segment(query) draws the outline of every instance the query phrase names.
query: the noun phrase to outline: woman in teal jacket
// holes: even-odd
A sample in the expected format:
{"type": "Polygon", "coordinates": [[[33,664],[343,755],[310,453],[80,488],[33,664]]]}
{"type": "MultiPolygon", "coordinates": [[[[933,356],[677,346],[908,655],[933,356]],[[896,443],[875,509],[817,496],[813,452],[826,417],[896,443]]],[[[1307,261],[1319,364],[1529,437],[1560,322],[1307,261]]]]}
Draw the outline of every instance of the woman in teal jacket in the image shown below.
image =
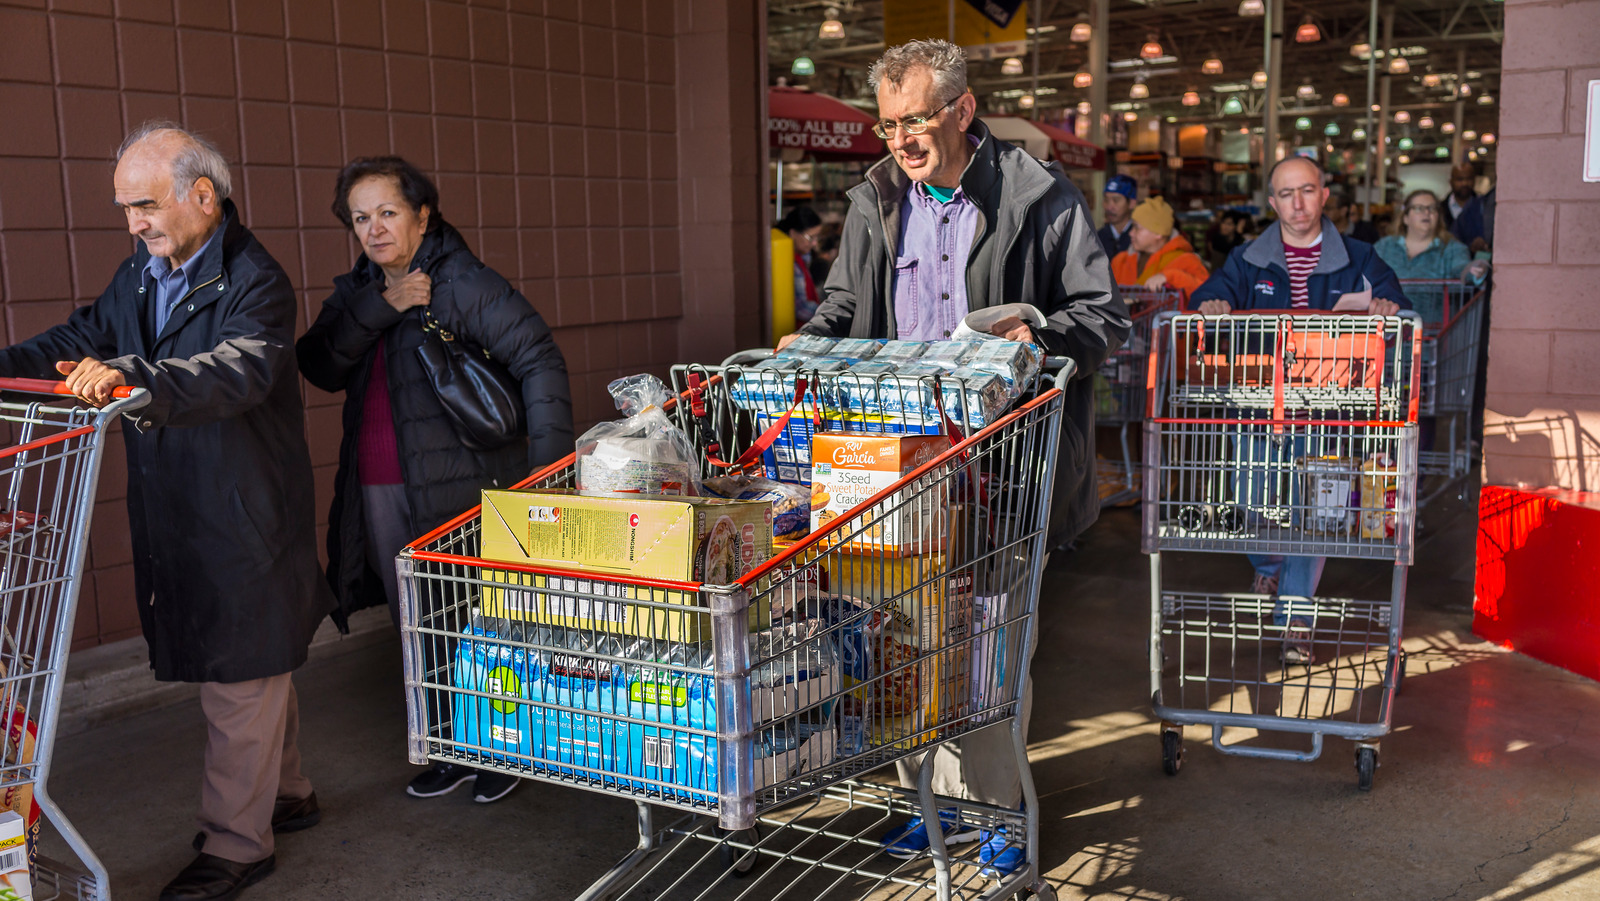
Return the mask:
{"type": "MultiPolygon", "coordinates": [[[[1453,282],[1462,279],[1472,261],[1468,247],[1457,240],[1444,228],[1439,200],[1430,190],[1418,190],[1410,193],[1404,202],[1404,212],[1396,233],[1379,240],[1375,246],[1378,256],[1403,280],[1432,280],[1453,282]]],[[[1415,309],[1427,323],[1439,323],[1445,314],[1443,286],[1408,284],[1405,289],[1415,309]]]]}

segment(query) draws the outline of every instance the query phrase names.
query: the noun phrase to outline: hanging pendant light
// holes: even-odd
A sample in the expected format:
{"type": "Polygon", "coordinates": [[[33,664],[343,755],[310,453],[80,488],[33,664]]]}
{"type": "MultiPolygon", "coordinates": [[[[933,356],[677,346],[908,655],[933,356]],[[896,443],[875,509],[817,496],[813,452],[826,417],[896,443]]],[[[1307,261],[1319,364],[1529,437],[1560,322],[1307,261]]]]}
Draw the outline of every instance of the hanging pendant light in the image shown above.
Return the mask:
{"type": "Polygon", "coordinates": [[[1201,101],[1198,92],[1191,90],[1186,92],[1182,95],[1181,102],[1182,106],[1193,107],[1198,106],[1201,101]]]}
{"type": "Polygon", "coordinates": [[[1491,95],[1484,93],[1486,94],[1480,94],[1477,100],[1477,104],[1486,106],[1494,104],[1494,99],[1491,95]]]}
{"type": "Polygon", "coordinates": [[[1409,112],[1405,110],[1399,110],[1394,113],[1393,117],[1393,121],[1399,124],[1408,124],[1411,120],[1411,116],[1409,112]]]}
{"type": "Polygon", "coordinates": [[[1331,137],[1340,135],[1341,131],[1340,126],[1335,122],[1331,122],[1323,128],[1324,134],[1331,137]]]}
{"type": "Polygon", "coordinates": [[[1072,42],[1079,43],[1085,43],[1090,41],[1092,36],[1092,30],[1090,24],[1086,21],[1080,20],[1073,25],[1069,34],[1069,38],[1072,42]]]}
{"type": "Polygon", "coordinates": [[[1414,141],[1409,137],[1402,137],[1398,143],[1398,147],[1400,150],[1407,151],[1414,147],[1414,141]]]}
{"type": "Polygon", "coordinates": [[[1446,121],[1440,127],[1442,134],[1454,134],[1457,129],[1457,127],[1454,122],[1446,121]]]}
{"type": "Polygon", "coordinates": [[[1367,137],[1367,133],[1364,128],[1358,127],[1352,130],[1351,137],[1355,140],[1363,140],[1367,137]]]}
{"type": "Polygon", "coordinates": [[[1129,93],[1129,98],[1137,100],[1149,98],[1149,89],[1143,81],[1135,81],[1131,87],[1129,93]]]}
{"type": "Polygon", "coordinates": [[[1013,57],[1004,59],[1001,66],[1001,74],[1008,76],[1022,75],[1024,70],[1022,61],[1018,58],[1013,57]]]}
{"type": "Polygon", "coordinates": [[[1447,158],[1449,155],[1449,148],[1442,146],[1436,148],[1435,153],[1435,158],[1447,158]]]}
{"type": "Polygon", "coordinates": [[[1223,113],[1227,115],[1238,115],[1244,112],[1242,101],[1236,96],[1230,95],[1224,103],[1223,108],[1223,113]]]}
{"type": "Polygon", "coordinates": [[[1079,116],[1089,116],[1093,108],[1088,100],[1078,102],[1076,109],[1079,116]]]}
{"type": "Polygon", "coordinates": [[[800,75],[807,76],[815,74],[815,65],[812,59],[806,56],[799,56],[793,62],[791,68],[791,73],[795,75],[800,75]]]}
{"type": "Polygon", "coordinates": [[[1260,88],[1266,86],[1268,79],[1267,73],[1263,70],[1258,70],[1251,75],[1251,83],[1253,87],[1260,88]]]}
{"type": "Polygon", "coordinates": [[[1208,75],[1219,75],[1223,73],[1224,69],[1222,61],[1218,58],[1213,57],[1205,60],[1202,66],[1202,73],[1208,75]]]}
{"type": "Polygon", "coordinates": [[[1482,134],[1479,140],[1486,145],[1492,145],[1496,143],[1497,139],[1496,135],[1490,131],[1482,134]]]}
{"type": "Polygon", "coordinates": [[[1260,17],[1265,15],[1265,6],[1263,0],[1241,0],[1237,12],[1240,17],[1260,17]]]}
{"type": "Polygon", "coordinates": [[[1310,130],[1312,126],[1312,122],[1310,118],[1306,117],[1300,117],[1295,120],[1295,127],[1297,130],[1304,131],[1310,130]]]}
{"type": "Polygon", "coordinates": [[[1034,108],[1036,100],[1033,94],[1029,93],[1025,93],[1018,98],[1018,104],[1021,109],[1030,109],[1034,108]]]}
{"type": "Polygon", "coordinates": [[[1128,111],[1123,114],[1123,118],[1125,122],[1131,123],[1136,121],[1138,117],[1137,113],[1133,111],[1128,111]]]}
{"type": "Polygon", "coordinates": [[[1441,83],[1441,78],[1438,74],[1429,72],[1422,77],[1422,85],[1427,88],[1431,88],[1438,87],[1441,83]]]}
{"type": "Polygon", "coordinates": [[[1398,158],[1399,164],[1404,165],[1409,165],[1411,162],[1411,157],[1406,154],[1401,154],[1398,158]]]}
{"type": "Polygon", "coordinates": [[[1474,130],[1468,129],[1462,132],[1462,139],[1468,141],[1475,141],[1478,137],[1478,133],[1474,130]]]}
{"type": "Polygon", "coordinates": [[[1336,93],[1332,99],[1332,105],[1336,107],[1348,107],[1350,103],[1348,95],[1341,93],[1336,93]]]}
{"type": "Polygon", "coordinates": [[[1158,35],[1152,33],[1147,36],[1147,40],[1142,46],[1140,50],[1139,55],[1142,59],[1149,60],[1158,58],[1164,56],[1164,50],[1158,40],[1158,35]]]}
{"type": "Polygon", "coordinates": [[[1434,121],[1430,116],[1424,115],[1417,122],[1417,126],[1421,129],[1430,129],[1434,127],[1434,121]]]}
{"type": "Polygon", "coordinates": [[[1092,86],[1093,80],[1092,74],[1084,70],[1074,74],[1073,83],[1074,88],[1087,88],[1092,86]]]}
{"type": "Polygon", "coordinates": [[[1350,54],[1355,57],[1359,58],[1369,56],[1372,52],[1371,44],[1365,42],[1354,44],[1350,47],[1350,54]]]}
{"type": "Polygon", "coordinates": [[[1297,88],[1296,93],[1297,97],[1304,100],[1312,99],[1316,96],[1316,92],[1313,86],[1309,83],[1304,83],[1297,88]]]}
{"type": "Polygon", "coordinates": [[[838,19],[838,9],[830,7],[826,10],[825,19],[819,28],[818,38],[824,40],[842,40],[846,37],[843,23],[838,19]]]}
{"type": "Polygon", "coordinates": [[[1300,43],[1313,43],[1322,40],[1320,28],[1315,24],[1310,15],[1306,15],[1295,33],[1295,42],[1300,43]]]}
{"type": "Polygon", "coordinates": [[[1463,98],[1472,96],[1473,91],[1472,86],[1466,83],[1459,84],[1458,93],[1463,98]]]}
{"type": "Polygon", "coordinates": [[[1388,71],[1392,74],[1406,74],[1410,72],[1410,64],[1404,57],[1396,55],[1389,60],[1388,67],[1388,71]]]}

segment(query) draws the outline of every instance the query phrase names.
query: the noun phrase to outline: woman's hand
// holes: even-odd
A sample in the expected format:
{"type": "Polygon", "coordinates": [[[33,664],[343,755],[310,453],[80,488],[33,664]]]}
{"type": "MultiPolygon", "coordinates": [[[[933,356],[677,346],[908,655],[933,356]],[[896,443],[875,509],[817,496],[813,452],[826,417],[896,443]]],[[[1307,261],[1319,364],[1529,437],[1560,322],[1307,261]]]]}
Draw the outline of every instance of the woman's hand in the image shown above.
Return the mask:
{"type": "Polygon", "coordinates": [[[1145,287],[1153,289],[1159,289],[1165,287],[1168,282],[1164,273],[1156,273],[1146,280],[1145,287]]]}
{"type": "Polygon", "coordinates": [[[428,305],[431,297],[431,279],[426,273],[419,270],[410,273],[390,285],[384,293],[385,300],[397,311],[404,312],[415,307],[428,305]]]}

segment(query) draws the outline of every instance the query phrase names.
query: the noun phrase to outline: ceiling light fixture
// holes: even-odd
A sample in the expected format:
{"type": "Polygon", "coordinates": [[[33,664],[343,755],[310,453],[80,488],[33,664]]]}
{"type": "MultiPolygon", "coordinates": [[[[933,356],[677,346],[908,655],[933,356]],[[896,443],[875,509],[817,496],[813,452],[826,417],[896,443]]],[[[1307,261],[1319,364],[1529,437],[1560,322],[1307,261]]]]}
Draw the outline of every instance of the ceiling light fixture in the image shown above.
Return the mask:
{"type": "Polygon", "coordinates": [[[1260,17],[1265,15],[1265,6],[1263,0],[1241,0],[1237,12],[1240,17],[1260,17]]]}
{"type": "Polygon", "coordinates": [[[1202,74],[1211,75],[1219,75],[1223,73],[1224,69],[1222,61],[1218,58],[1213,57],[1205,60],[1202,66],[1202,74]]]}
{"type": "Polygon", "coordinates": [[[1139,55],[1141,59],[1148,60],[1152,60],[1164,56],[1164,50],[1158,40],[1158,35],[1152,33],[1147,36],[1147,40],[1140,49],[1139,55]]]}
{"type": "Polygon", "coordinates": [[[1007,58],[1002,62],[1001,69],[1002,75],[1011,76],[1019,75],[1023,74],[1024,69],[1022,61],[1018,58],[1007,58]]]}
{"type": "Polygon", "coordinates": [[[1307,117],[1300,117],[1295,120],[1295,129],[1302,131],[1310,130],[1312,123],[1311,119],[1307,117]]]}
{"type": "Polygon", "coordinates": [[[1136,121],[1138,117],[1137,113],[1133,111],[1128,111],[1123,114],[1124,121],[1131,123],[1136,121]]]}
{"type": "Polygon", "coordinates": [[[1036,100],[1033,94],[1029,93],[1025,93],[1018,98],[1018,104],[1021,109],[1031,109],[1035,107],[1036,100]]]}
{"type": "Polygon", "coordinates": [[[1149,89],[1143,81],[1135,81],[1130,88],[1129,95],[1130,99],[1147,99],[1149,96],[1149,89]]]}
{"type": "Polygon", "coordinates": [[[1243,105],[1240,99],[1235,95],[1228,97],[1223,106],[1223,113],[1226,115],[1236,115],[1244,113],[1243,105]]]}
{"type": "Polygon", "coordinates": [[[1429,88],[1438,87],[1441,83],[1441,78],[1438,74],[1429,72],[1422,77],[1422,83],[1424,87],[1429,88]]]}
{"type": "Polygon", "coordinates": [[[806,56],[799,56],[793,62],[791,68],[791,74],[807,76],[815,74],[815,65],[812,59],[806,56]]]}
{"type": "Polygon", "coordinates": [[[1322,40],[1322,33],[1309,14],[1304,17],[1302,22],[1295,32],[1295,42],[1300,43],[1313,43],[1322,40]]]}
{"type": "Polygon", "coordinates": [[[1457,128],[1454,122],[1446,121],[1440,127],[1442,134],[1454,134],[1457,128]]]}
{"type": "Polygon", "coordinates": [[[1092,34],[1092,30],[1090,24],[1086,21],[1079,21],[1074,24],[1069,34],[1069,38],[1072,42],[1083,43],[1090,41],[1092,34]]]}
{"type": "Polygon", "coordinates": [[[1268,79],[1267,73],[1263,70],[1258,70],[1251,75],[1251,84],[1258,88],[1266,86],[1268,79]]]}
{"type": "Polygon", "coordinates": [[[1078,102],[1076,109],[1078,114],[1082,116],[1088,116],[1092,110],[1092,106],[1088,100],[1078,102]]]}
{"type": "Polygon", "coordinates": [[[1492,145],[1496,143],[1497,139],[1496,135],[1490,131],[1482,134],[1479,140],[1486,145],[1492,145]]]}
{"type": "Polygon", "coordinates": [[[1092,74],[1084,70],[1074,74],[1073,83],[1074,88],[1087,88],[1092,86],[1093,80],[1092,74]]]}
{"type": "Polygon", "coordinates": [[[1485,106],[1494,104],[1494,97],[1486,93],[1484,94],[1480,94],[1477,99],[1477,104],[1485,106]]]}
{"type": "Polygon", "coordinates": [[[1304,83],[1297,88],[1296,92],[1296,96],[1301,99],[1309,100],[1316,96],[1316,92],[1313,86],[1309,83],[1304,83]]]}
{"type": "Polygon", "coordinates": [[[1332,98],[1332,105],[1336,107],[1348,107],[1350,103],[1350,99],[1347,94],[1341,93],[1336,93],[1332,98]]]}
{"type": "Polygon", "coordinates": [[[1391,74],[1408,74],[1410,71],[1410,63],[1402,56],[1395,55],[1388,63],[1388,69],[1391,74]]]}
{"type": "Polygon", "coordinates": [[[1411,120],[1411,116],[1409,112],[1405,110],[1399,110],[1394,113],[1393,117],[1393,121],[1399,124],[1408,124],[1411,120]]]}
{"type": "Polygon", "coordinates": [[[1192,90],[1186,92],[1182,95],[1181,102],[1182,106],[1193,107],[1198,106],[1201,101],[1198,92],[1192,90]]]}
{"type": "Polygon", "coordinates": [[[1434,127],[1435,122],[1430,116],[1424,115],[1417,122],[1418,127],[1421,129],[1430,129],[1434,127]]]}
{"type": "Polygon", "coordinates": [[[824,40],[843,40],[846,36],[844,27],[838,16],[838,10],[830,6],[826,11],[826,16],[818,31],[818,38],[824,40]]]}

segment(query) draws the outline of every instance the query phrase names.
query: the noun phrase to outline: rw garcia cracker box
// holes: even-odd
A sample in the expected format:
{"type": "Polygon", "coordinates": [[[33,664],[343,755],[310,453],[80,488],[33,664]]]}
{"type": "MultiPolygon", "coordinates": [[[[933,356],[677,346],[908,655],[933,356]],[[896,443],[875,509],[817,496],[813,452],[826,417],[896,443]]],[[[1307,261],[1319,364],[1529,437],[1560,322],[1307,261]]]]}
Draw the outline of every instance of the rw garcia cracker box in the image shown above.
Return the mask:
{"type": "MultiPolygon", "coordinates": [[[[815,434],[812,444],[812,529],[813,533],[951,447],[948,438],[936,435],[904,435],[849,432],[815,434]]],[[[868,511],[860,523],[847,526],[834,540],[854,551],[880,553],[891,557],[937,551],[942,543],[945,501],[942,482],[929,478],[927,485],[914,485],[898,492],[876,510],[868,511]]]]}
{"type": "MultiPolygon", "coordinates": [[[[694,604],[695,593],[625,584],[631,578],[729,584],[768,559],[772,552],[772,512],[770,502],[681,497],[590,496],[560,491],[487,490],[483,491],[481,556],[485,559],[593,573],[593,580],[484,569],[483,578],[517,587],[485,590],[482,615],[679,641],[697,641],[710,632],[710,616],[704,613],[678,613],[637,603],[694,604]]],[[[770,612],[751,605],[751,629],[770,624],[770,612]]]]}

